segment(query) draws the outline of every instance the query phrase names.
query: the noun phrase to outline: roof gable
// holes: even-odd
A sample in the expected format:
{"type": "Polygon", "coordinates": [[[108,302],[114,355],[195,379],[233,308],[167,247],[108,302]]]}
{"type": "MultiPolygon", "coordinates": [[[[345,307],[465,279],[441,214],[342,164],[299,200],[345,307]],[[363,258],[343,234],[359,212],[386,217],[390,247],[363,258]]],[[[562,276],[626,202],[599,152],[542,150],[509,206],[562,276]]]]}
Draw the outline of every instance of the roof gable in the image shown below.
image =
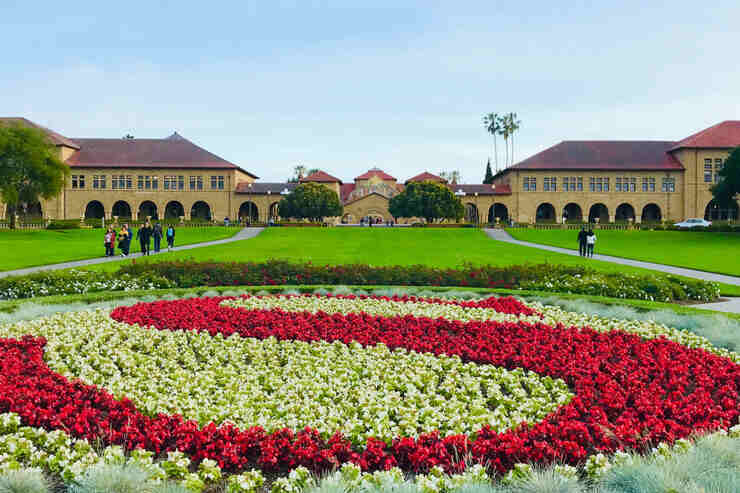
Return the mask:
{"type": "Polygon", "coordinates": [[[447,183],[447,180],[437,175],[425,171],[425,172],[419,174],[415,176],[408,179],[405,183],[427,181],[434,181],[443,183],[447,183]]]}
{"type": "Polygon", "coordinates": [[[0,122],[11,124],[17,124],[41,130],[46,133],[54,145],[67,147],[78,150],[80,149],[80,145],[76,142],[58,133],[22,117],[0,117],[0,122]]]}
{"type": "Polygon", "coordinates": [[[378,168],[372,168],[365,173],[361,175],[354,178],[355,181],[361,180],[365,180],[369,179],[374,176],[376,176],[383,180],[396,181],[396,178],[386,173],[378,168]]]}
{"type": "Polygon", "coordinates": [[[670,150],[676,150],[682,148],[732,148],[740,146],[740,121],[725,121],[698,132],[676,143],[670,150]]]}
{"type": "Polygon", "coordinates": [[[331,183],[337,183],[342,184],[342,181],[335,177],[323,171],[319,170],[299,180],[301,183],[308,182],[331,183]]]}
{"type": "Polygon", "coordinates": [[[512,168],[523,170],[676,170],[683,170],[683,165],[668,152],[676,143],[672,141],[564,141],[518,163],[512,168]]]}

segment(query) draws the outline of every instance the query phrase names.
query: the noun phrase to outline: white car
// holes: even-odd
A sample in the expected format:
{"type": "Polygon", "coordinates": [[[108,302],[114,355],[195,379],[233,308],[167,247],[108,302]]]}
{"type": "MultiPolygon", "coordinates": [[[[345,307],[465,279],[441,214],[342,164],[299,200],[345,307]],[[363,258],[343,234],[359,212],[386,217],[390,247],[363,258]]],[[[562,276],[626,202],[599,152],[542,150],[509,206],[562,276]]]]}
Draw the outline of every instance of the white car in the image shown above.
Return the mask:
{"type": "Polygon", "coordinates": [[[704,227],[708,227],[713,223],[704,219],[698,218],[691,218],[682,222],[676,223],[675,222],[674,226],[682,228],[704,227]]]}

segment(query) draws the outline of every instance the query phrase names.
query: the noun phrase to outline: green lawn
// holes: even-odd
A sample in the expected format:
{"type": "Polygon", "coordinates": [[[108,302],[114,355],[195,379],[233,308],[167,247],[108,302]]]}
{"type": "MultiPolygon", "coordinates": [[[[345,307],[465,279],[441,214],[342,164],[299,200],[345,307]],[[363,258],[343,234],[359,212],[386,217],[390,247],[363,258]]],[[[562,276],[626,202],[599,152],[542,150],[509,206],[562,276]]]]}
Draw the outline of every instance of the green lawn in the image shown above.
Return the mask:
{"type": "MultiPolygon", "coordinates": [[[[731,275],[740,276],[740,235],[731,233],[660,231],[640,231],[596,230],[597,240],[594,252],[620,257],[731,275]]],[[[577,250],[577,230],[541,230],[518,228],[512,228],[507,230],[515,239],[577,250]]]]}
{"type": "MultiPolygon", "coordinates": [[[[228,261],[257,261],[269,259],[286,259],[296,261],[309,261],[320,264],[338,264],[367,263],[373,265],[403,265],[424,264],[442,267],[456,267],[465,262],[496,265],[533,264],[547,263],[572,265],[585,264],[602,271],[635,272],[645,274],[653,271],[593,260],[528,247],[524,247],[491,240],[479,229],[364,228],[268,228],[253,239],[180,252],[162,253],[149,261],[181,259],[228,261]]],[[[94,269],[117,270],[121,263],[116,262],[90,266],[94,269]]],[[[723,293],[730,295],[740,295],[740,286],[723,286],[723,293]]]]}
{"type": "MultiPolygon", "coordinates": [[[[103,229],[79,229],[75,230],[0,231],[0,250],[3,254],[0,258],[0,271],[4,271],[49,264],[100,257],[104,256],[103,229]]],[[[176,245],[181,245],[228,238],[237,233],[241,228],[208,227],[198,228],[187,228],[183,227],[176,230],[176,245]]],[[[132,240],[131,253],[140,251],[138,242],[132,240]]]]}

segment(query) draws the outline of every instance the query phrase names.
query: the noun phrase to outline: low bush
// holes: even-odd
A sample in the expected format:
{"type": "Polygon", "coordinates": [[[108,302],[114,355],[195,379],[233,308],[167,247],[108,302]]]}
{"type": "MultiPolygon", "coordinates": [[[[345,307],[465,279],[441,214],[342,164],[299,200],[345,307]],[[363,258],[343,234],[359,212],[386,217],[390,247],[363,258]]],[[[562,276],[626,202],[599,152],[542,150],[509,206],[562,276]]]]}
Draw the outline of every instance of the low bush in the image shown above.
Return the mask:
{"type": "Polygon", "coordinates": [[[47,229],[55,230],[80,229],[81,225],[79,220],[53,220],[47,225],[47,229]]]}
{"type": "Polygon", "coordinates": [[[118,273],[135,278],[149,274],[165,278],[178,287],[233,285],[303,285],[307,284],[354,285],[464,286],[469,287],[523,289],[659,301],[692,300],[710,301],[720,297],[718,284],[703,281],[682,279],[674,276],[622,274],[618,272],[604,273],[578,266],[549,265],[481,266],[466,264],[458,268],[437,268],[423,265],[403,266],[373,266],[364,264],[346,265],[317,265],[309,263],[295,263],[279,260],[269,260],[264,262],[250,262],[240,263],[179,261],[129,264],[121,267],[118,273]]]}

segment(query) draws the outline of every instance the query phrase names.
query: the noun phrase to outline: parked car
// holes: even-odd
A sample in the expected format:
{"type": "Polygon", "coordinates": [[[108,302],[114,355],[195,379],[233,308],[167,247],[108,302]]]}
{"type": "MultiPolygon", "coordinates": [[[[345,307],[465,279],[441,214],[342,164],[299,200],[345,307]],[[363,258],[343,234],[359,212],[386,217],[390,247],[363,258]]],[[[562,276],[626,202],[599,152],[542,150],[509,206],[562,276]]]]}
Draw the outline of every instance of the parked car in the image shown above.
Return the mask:
{"type": "Polygon", "coordinates": [[[704,227],[708,227],[713,223],[704,219],[698,218],[689,218],[682,222],[676,223],[675,222],[674,226],[682,228],[704,227]]]}

